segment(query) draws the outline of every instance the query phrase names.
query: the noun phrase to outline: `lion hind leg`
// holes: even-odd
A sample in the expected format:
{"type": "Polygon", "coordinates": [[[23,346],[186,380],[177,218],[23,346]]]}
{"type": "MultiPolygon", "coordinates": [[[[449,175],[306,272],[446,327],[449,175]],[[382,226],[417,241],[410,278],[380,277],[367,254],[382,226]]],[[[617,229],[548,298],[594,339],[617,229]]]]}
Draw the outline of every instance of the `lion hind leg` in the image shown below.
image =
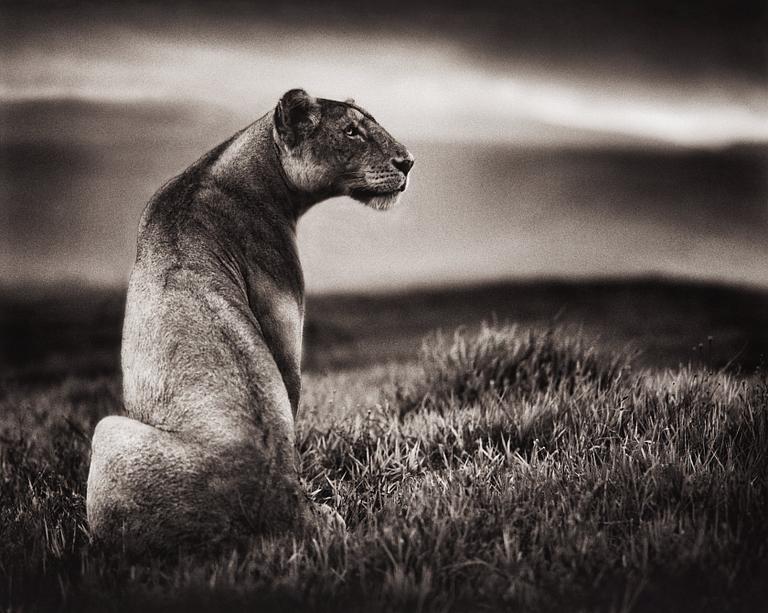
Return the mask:
{"type": "Polygon", "coordinates": [[[109,416],[98,422],[92,441],[92,456],[87,488],[86,508],[91,535],[94,541],[133,552],[156,551],[172,551],[184,546],[215,545],[249,534],[298,530],[306,522],[308,510],[290,459],[282,450],[290,441],[272,442],[264,447],[255,437],[235,438],[228,442],[193,439],[174,432],[168,432],[127,417],[109,416]]]}
{"type": "Polygon", "coordinates": [[[189,536],[221,533],[226,527],[226,515],[218,512],[215,505],[206,504],[204,491],[199,485],[199,450],[191,443],[174,434],[126,417],[110,416],[98,422],[92,441],[92,454],[87,486],[86,508],[91,535],[95,541],[133,551],[162,548],[173,548],[189,536]]]}

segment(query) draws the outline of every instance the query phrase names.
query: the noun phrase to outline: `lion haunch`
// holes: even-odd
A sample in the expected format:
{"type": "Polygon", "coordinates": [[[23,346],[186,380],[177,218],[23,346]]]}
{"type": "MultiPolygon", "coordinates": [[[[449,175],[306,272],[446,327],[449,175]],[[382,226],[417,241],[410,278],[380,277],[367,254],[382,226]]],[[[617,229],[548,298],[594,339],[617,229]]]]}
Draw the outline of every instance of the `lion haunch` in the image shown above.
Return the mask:
{"type": "Polygon", "coordinates": [[[87,490],[87,515],[93,539],[135,551],[170,549],[201,541],[214,542],[242,534],[303,529],[316,514],[300,488],[295,458],[294,423],[300,395],[300,363],[304,309],[303,278],[296,245],[296,220],[316,202],[345,194],[378,210],[391,207],[405,188],[413,157],[365,111],[353,103],[311,98],[304,90],[291,90],[282,97],[274,110],[211,151],[161,189],[148,204],[140,221],[136,260],[128,290],[122,345],[123,392],[127,416],[109,416],[96,425],[87,490]]]}

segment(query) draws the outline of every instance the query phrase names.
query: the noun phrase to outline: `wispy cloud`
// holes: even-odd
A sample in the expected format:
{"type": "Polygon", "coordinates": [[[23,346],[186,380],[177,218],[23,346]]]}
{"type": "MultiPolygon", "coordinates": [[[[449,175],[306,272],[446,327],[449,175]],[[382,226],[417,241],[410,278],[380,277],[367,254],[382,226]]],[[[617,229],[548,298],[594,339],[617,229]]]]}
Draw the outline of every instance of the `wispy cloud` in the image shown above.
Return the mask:
{"type": "Polygon", "coordinates": [[[759,84],[731,80],[727,83],[664,86],[636,75],[538,72],[531,64],[480,57],[444,38],[322,32],[260,25],[232,37],[212,30],[210,37],[164,36],[109,26],[89,32],[75,44],[65,31],[34,44],[10,49],[5,53],[5,75],[0,94],[3,98],[72,97],[110,101],[153,100],[204,104],[225,108],[246,122],[273,105],[277,97],[289,87],[300,86],[325,97],[356,97],[361,104],[370,106],[395,133],[409,139],[516,143],[589,140],[652,141],[691,146],[715,146],[741,142],[768,142],[768,97],[759,84]]]}

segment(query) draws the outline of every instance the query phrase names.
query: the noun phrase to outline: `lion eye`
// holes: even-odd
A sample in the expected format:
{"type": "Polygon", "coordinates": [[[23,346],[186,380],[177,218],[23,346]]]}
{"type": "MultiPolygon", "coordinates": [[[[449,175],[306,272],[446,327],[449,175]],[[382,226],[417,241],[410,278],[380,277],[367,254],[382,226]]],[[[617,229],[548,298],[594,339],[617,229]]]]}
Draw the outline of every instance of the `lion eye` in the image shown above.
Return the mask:
{"type": "Polygon", "coordinates": [[[348,125],[344,130],[345,135],[351,138],[358,137],[362,136],[361,132],[353,125],[348,125]]]}

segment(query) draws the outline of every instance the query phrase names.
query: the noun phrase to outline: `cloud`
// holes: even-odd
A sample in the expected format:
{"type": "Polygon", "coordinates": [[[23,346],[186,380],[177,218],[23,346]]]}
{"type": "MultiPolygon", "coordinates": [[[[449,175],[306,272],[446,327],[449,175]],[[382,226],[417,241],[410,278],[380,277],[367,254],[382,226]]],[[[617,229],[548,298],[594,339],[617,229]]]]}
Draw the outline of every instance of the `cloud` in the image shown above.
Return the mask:
{"type": "Polygon", "coordinates": [[[55,34],[35,45],[15,48],[8,54],[5,79],[0,94],[5,99],[73,97],[103,101],[151,100],[164,104],[194,103],[225,109],[244,123],[267,110],[284,91],[298,85],[325,97],[345,98],[351,96],[371,108],[402,139],[520,144],[571,142],[657,142],[687,146],[719,146],[742,142],[768,142],[768,107],[761,84],[735,79],[713,85],[681,82],[665,86],[636,76],[582,72],[539,72],[535,66],[512,58],[503,59],[474,56],[468,48],[440,36],[307,30],[283,25],[261,24],[231,32],[213,28],[208,37],[196,38],[177,33],[164,34],[107,26],[95,29],[73,46],[69,37],[55,34]]]}

